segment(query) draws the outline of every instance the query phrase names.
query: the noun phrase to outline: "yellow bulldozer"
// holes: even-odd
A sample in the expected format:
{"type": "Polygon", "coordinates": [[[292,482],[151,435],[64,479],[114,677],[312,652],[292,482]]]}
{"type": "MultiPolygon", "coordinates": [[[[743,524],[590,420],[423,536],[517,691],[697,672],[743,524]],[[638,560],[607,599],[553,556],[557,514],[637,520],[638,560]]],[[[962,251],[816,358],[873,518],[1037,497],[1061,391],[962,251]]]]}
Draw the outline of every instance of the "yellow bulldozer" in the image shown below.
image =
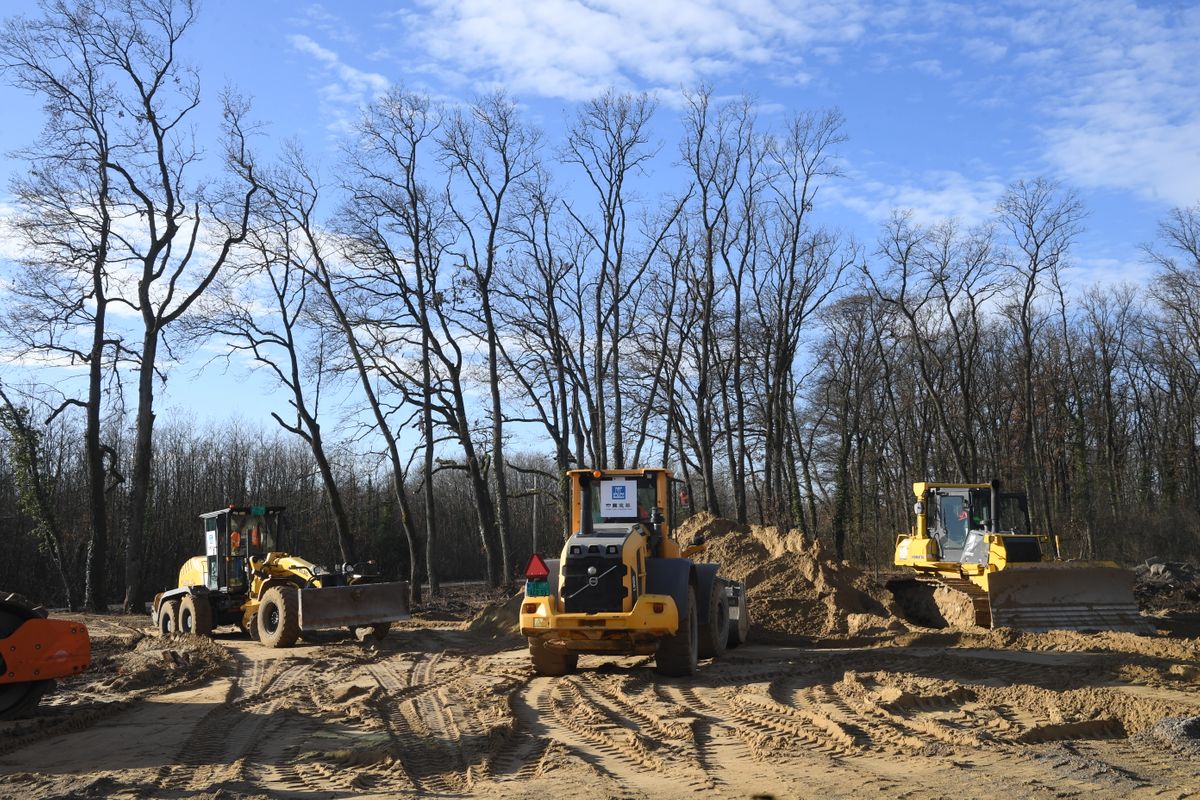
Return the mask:
{"type": "Polygon", "coordinates": [[[204,531],[205,554],[191,558],[180,568],[177,586],[156,595],[151,606],[151,621],[163,635],[178,632],[210,635],[215,627],[235,624],[254,639],[272,648],[290,647],[302,635],[330,629],[349,629],[360,638],[383,639],[393,622],[408,618],[407,582],[382,582],[373,562],[347,564],[331,569],[286,552],[284,540],[283,506],[232,506],[200,515],[204,531]]]}
{"type": "Polygon", "coordinates": [[[91,651],[88,630],[84,624],[68,620],[50,620],[45,608],[34,604],[17,594],[0,591],[0,720],[18,717],[30,711],[46,693],[54,689],[55,679],[80,673],[90,665],[91,651]]]}
{"type": "Polygon", "coordinates": [[[572,532],[557,559],[545,559],[535,552],[526,570],[526,587],[520,615],[521,634],[527,637],[534,670],[543,675],[563,675],[577,668],[579,654],[626,655],[654,655],[657,672],[670,676],[687,676],[697,671],[699,658],[716,658],[747,639],[750,622],[742,583],[720,576],[718,563],[697,563],[690,557],[704,551],[704,541],[696,538],[684,548],[672,538],[674,514],[668,469],[574,470],[567,472],[571,484],[572,532]]]}
{"type": "MultiPolygon", "coordinates": [[[[998,480],[985,484],[914,482],[915,527],[897,537],[894,564],[913,568],[919,581],[950,590],[968,603],[976,625],[987,627],[1007,627],[1034,632],[1054,630],[1154,632],[1152,627],[1140,614],[1133,592],[1133,574],[1110,561],[1065,561],[1060,558],[1057,538],[1031,532],[1026,494],[1018,491],[1003,491],[998,480]]],[[[899,600],[898,583],[891,584],[899,600]]]]}

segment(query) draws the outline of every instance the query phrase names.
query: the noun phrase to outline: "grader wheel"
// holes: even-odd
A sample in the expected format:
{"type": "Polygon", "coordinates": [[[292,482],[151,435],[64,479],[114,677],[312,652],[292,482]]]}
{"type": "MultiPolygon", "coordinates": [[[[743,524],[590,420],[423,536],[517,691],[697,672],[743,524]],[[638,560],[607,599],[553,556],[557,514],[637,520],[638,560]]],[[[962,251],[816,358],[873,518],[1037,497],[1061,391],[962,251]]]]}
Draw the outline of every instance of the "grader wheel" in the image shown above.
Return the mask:
{"type": "Polygon", "coordinates": [[[158,621],[159,633],[164,636],[180,632],[179,624],[181,603],[178,599],[174,599],[163,602],[159,611],[158,621]]]}
{"type": "Polygon", "coordinates": [[[300,634],[297,590],[293,587],[273,586],[264,593],[259,606],[257,621],[260,641],[265,645],[272,648],[290,647],[295,643],[300,634]]]}
{"type": "Polygon", "coordinates": [[[207,598],[189,594],[182,599],[179,605],[178,628],[180,632],[204,636],[211,636],[213,629],[213,619],[211,606],[207,598]]]}

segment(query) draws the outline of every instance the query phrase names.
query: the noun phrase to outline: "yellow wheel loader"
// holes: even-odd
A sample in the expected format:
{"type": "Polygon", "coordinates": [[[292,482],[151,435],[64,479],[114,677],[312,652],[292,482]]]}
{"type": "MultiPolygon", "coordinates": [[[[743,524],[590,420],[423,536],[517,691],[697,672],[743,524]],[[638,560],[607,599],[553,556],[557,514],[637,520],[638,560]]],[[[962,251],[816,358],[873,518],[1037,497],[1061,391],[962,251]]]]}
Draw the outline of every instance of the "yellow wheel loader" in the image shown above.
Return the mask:
{"type": "Polygon", "coordinates": [[[80,673],[90,665],[90,639],[86,626],[79,622],[49,619],[46,609],[31,603],[20,595],[0,591],[0,720],[18,717],[30,711],[46,693],[54,689],[55,679],[80,673]]]}
{"type": "Polygon", "coordinates": [[[704,551],[703,540],[694,540],[684,549],[672,539],[671,473],[665,469],[632,469],[624,470],[569,470],[572,493],[572,534],[564,544],[559,559],[545,559],[535,553],[526,569],[526,588],[520,616],[521,634],[527,637],[534,670],[543,675],[563,675],[577,668],[579,654],[654,655],[657,672],[670,676],[689,676],[697,670],[699,658],[719,658],[727,649],[746,641],[750,622],[742,583],[719,576],[719,564],[694,562],[690,556],[704,551]]]}
{"type": "MultiPolygon", "coordinates": [[[[914,482],[916,526],[897,537],[894,564],[914,568],[919,580],[957,592],[971,609],[976,626],[1006,627],[1035,632],[1054,630],[1154,632],[1152,626],[1141,616],[1133,594],[1133,574],[1112,562],[1063,561],[1059,558],[1057,539],[1031,533],[1026,495],[1022,492],[1002,491],[998,480],[987,484],[914,482]]],[[[898,598],[903,587],[893,583],[898,598]]]]}
{"type": "Polygon", "coordinates": [[[201,515],[204,531],[205,554],[189,559],[180,569],[177,587],[155,595],[150,618],[161,634],[180,632],[208,635],[218,626],[236,625],[256,640],[272,648],[291,646],[301,635],[323,630],[348,628],[362,638],[383,639],[393,622],[408,618],[407,582],[381,582],[372,562],[341,565],[334,570],[290,554],[284,549],[283,506],[231,506],[201,515]]]}

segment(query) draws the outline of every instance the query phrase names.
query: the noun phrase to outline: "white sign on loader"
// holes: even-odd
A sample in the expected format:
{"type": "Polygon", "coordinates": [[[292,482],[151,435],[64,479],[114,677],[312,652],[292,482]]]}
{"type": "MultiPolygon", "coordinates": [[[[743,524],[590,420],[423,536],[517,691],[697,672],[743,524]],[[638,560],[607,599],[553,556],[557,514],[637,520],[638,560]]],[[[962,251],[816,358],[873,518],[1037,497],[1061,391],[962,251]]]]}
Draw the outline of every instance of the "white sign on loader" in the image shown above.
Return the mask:
{"type": "Polygon", "coordinates": [[[600,515],[605,518],[637,518],[637,484],[635,480],[615,479],[601,481],[600,500],[600,515]]]}

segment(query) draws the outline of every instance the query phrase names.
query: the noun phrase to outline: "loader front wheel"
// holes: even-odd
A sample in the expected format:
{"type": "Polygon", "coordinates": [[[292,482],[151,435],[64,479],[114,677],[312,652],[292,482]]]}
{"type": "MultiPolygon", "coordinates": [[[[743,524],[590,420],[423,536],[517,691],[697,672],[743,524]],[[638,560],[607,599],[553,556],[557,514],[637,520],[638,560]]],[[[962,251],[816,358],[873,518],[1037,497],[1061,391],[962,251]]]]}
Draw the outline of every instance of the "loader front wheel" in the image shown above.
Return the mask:
{"type": "Polygon", "coordinates": [[[259,641],[270,648],[290,647],[295,643],[300,634],[297,592],[295,588],[282,586],[273,586],[264,593],[259,605],[258,616],[259,641]]]}
{"type": "Polygon", "coordinates": [[[722,581],[714,580],[707,602],[708,610],[708,621],[699,625],[699,641],[698,650],[700,658],[719,658],[725,653],[729,633],[729,616],[728,601],[722,581]]]}
{"type": "Polygon", "coordinates": [[[659,642],[656,653],[655,671],[666,676],[676,677],[689,676],[695,673],[698,667],[699,649],[699,630],[695,586],[688,589],[688,607],[682,611],[679,627],[675,634],[663,638],[659,642]]]}
{"type": "Polygon", "coordinates": [[[555,650],[547,647],[539,639],[529,638],[529,648],[534,669],[537,674],[545,676],[562,676],[574,671],[578,664],[578,654],[555,650]]]}
{"type": "Polygon", "coordinates": [[[207,598],[194,595],[187,595],[180,601],[178,623],[179,631],[207,637],[212,634],[213,627],[212,608],[207,598]]]}
{"type": "Polygon", "coordinates": [[[180,601],[174,599],[162,603],[159,610],[158,623],[159,633],[164,636],[179,632],[180,601]]]}

